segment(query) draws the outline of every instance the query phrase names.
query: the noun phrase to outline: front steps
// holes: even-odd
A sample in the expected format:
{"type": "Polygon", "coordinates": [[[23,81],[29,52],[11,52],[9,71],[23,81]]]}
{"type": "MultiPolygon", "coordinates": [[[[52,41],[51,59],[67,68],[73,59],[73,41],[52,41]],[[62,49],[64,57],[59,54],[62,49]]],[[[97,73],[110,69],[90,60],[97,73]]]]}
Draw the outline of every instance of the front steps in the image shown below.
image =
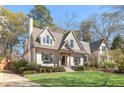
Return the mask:
{"type": "Polygon", "coordinates": [[[75,71],[70,68],[72,67],[64,67],[67,73],[68,72],[73,72],[75,71]]]}

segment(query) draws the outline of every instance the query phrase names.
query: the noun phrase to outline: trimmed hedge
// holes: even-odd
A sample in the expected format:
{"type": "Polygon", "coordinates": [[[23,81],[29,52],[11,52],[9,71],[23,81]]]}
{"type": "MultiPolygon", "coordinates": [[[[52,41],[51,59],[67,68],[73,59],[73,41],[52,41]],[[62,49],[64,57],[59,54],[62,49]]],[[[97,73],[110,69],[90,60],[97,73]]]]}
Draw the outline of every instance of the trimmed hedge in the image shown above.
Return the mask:
{"type": "Polygon", "coordinates": [[[34,70],[27,70],[29,71],[25,71],[24,70],[23,75],[31,74],[35,74],[38,73],[34,70]]]}
{"type": "Polygon", "coordinates": [[[57,72],[65,72],[65,71],[64,67],[60,66],[50,67],[52,66],[42,66],[40,69],[40,73],[44,73],[48,72],[46,73],[57,72]]]}
{"type": "Polygon", "coordinates": [[[18,73],[21,74],[28,69],[26,68],[28,67],[21,67],[19,68],[18,69],[18,73]]]}
{"type": "Polygon", "coordinates": [[[71,66],[72,69],[76,71],[84,71],[84,66],[82,65],[78,65],[76,66],[71,66]]]}
{"type": "Polygon", "coordinates": [[[29,74],[31,70],[32,72],[32,70],[37,72],[38,73],[45,73],[58,72],[64,72],[65,71],[64,67],[60,66],[54,66],[56,67],[48,66],[42,66],[35,63],[28,63],[28,62],[24,60],[19,60],[21,61],[13,62],[12,63],[10,67],[11,69],[12,70],[17,73],[19,74],[23,74],[24,72],[24,74],[29,72],[29,74]],[[25,72],[26,71],[28,72],[25,72]]]}
{"type": "Polygon", "coordinates": [[[64,67],[60,66],[55,66],[54,68],[54,72],[65,72],[65,71],[64,67]]]}

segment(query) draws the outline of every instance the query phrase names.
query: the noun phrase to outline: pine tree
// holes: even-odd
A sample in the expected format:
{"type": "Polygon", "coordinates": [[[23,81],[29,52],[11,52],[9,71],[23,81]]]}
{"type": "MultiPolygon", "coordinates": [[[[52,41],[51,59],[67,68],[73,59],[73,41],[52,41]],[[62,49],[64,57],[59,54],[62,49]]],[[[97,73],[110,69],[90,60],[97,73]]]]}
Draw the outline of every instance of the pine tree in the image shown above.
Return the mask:
{"type": "Polygon", "coordinates": [[[34,20],[34,26],[37,27],[41,28],[45,26],[51,26],[53,24],[53,20],[50,14],[50,12],[45,6],[41,5],[35,5],[33,9],[30,11],[29,16],[33,18],[34,20]]]}
{"type": "Polygon", "coordinates": [[[123,46],[123,40],[120,35],[117,35],[114,39],[112,43],[112,47],[110,48],[115,49],[122,48],[123,46]]]}

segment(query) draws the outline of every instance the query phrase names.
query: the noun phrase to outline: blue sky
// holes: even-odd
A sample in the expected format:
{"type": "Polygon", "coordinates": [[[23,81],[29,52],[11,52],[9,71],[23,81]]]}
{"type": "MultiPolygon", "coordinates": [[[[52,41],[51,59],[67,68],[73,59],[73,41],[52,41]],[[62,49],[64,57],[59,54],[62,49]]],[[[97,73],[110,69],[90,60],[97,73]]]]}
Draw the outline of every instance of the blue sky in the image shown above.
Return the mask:
{"type": "MultiPolygon", "coordinates": [[[[77,20],[78,21],[80,22],[81,21],[85,19],[91,15],[94,14],[103,12],[105,9],[102,8],[102,6],[97,6],[93,5],[95,6],[91,5],[93,6],[83,5],[78,6],[80,5],[64,5],[66,6],[62,5],[51,5],[46,7],[50,10],[51,14],[52,18],[53,16],[53,20],[55,24],[59,24],[61,21],[62,20],[65,18],[65,14],[69,13],[67,14],[76,13],[78,15],[77,20]]],[[[26,14],[28,14],[30,11],[34,6],[32,5],[33,6],[29,5],[7,5],[9,6],[4,6],[7,8],[13,11],[14,12],[22,12],[26,14]]]]}

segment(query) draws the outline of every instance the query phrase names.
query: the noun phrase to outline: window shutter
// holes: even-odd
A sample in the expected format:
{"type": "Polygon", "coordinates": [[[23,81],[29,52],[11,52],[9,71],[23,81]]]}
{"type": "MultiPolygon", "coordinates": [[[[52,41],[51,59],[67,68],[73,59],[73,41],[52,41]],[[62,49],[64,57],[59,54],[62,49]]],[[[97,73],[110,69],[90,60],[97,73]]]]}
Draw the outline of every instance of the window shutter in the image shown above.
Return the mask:
{"type": "Polygon", "coordinates": [[[53,61],[53,56],[54,55],[50,54],[50,61],[53,61]]]}
{"type": "Polygon", "coordinates": [[[41,53],[41,61],[43,61],[43,59],[44,53],[41,53]]]}
{"type": "Polygon", "coordinates": [[[79,64],[81,62],[81,58],[79,56],[79,64]]]}

